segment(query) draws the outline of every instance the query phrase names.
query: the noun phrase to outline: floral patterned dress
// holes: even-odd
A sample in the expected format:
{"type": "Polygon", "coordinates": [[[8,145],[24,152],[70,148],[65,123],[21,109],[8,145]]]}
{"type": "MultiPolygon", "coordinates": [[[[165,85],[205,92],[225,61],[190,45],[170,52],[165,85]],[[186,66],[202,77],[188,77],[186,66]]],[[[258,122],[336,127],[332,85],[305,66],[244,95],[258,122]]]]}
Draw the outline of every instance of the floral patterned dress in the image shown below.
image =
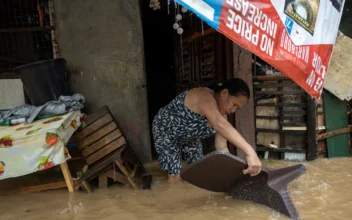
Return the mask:
{"type": "Polygon", "coordinates": [[[179,174],[182,167],[182,155],[189,164],[202,158],[203,154],[203,149],[201,143],[201,139],[209,137],[215,134],[217,132],[208,126],[208,121],[205,116],[193,112],[185,106],[185,97],[189,90],[188,90],[176,96],[167,106],[160,109],[153,121],[153,135],[155,147],[159,157],[159,166],[169,174],[179,174]]]}

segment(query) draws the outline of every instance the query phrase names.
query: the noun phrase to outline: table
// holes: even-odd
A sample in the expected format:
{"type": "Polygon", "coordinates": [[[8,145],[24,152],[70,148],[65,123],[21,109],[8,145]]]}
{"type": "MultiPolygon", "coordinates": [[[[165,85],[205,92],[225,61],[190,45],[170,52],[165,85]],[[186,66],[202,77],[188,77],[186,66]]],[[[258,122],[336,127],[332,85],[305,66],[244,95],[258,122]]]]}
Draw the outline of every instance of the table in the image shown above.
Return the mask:
{"type": "Polygon", "coordinates": [[[0,180],[8,178],[16,177],[25,175],[54,167],[55,166],[60,165],[67,187],[70,192],[74,192],[74,184],[66,161],[70,159],[71,157],[66,147],[66,144],[72,135],[81,124],[80,119],[81,115],[81,111],[74,111],[64,115],[43,119],[35,121],[31,124],[21,124],[13,126],[0,127],[0,180]]]}

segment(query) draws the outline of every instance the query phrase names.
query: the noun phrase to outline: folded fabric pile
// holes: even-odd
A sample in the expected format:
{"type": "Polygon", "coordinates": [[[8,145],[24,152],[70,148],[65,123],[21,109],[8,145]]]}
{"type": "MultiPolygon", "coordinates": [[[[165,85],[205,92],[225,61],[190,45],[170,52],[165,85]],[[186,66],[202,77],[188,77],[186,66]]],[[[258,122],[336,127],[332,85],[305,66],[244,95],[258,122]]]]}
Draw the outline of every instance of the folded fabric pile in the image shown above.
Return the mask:
{"type": "Polygon", "coordinates": [[[69,112],[79,110],[84,107],[83,103],[85,102],[85,98],[80,94],[75,94],[71,96],[60,96],[58,100],[50,101],[45,104],[41,106],[25,105],[20,106],[5,112],[0,112],[0,124],[4,121],[18,119],[23,119],[24,117],[26,123],[29,124],[33,122],[38,116],[55,115],[60,115],[65,114],[69,112]]]}

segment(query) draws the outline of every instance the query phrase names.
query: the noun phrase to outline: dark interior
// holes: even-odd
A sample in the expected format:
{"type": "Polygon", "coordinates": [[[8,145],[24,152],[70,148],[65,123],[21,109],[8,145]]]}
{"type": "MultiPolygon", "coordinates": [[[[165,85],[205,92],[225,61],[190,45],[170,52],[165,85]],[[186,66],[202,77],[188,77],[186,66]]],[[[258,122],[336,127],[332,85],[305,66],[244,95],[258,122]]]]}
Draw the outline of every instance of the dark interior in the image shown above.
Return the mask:
{"type": "MultiPolygon", "coordinates": [[[[167,13],[167,1],[161,1],[161,10],[154,10],[149,7],[149,1],[140,1],[142,10],[142,18],[144,41],[145,63],[148,97],[148,107],[150,126],[150,130],[151,132],[152,120],[160,108],[168,104],[176,95],[176,76],[174,68],[174,47],[172,27],[172,16],[167,13]]],[[[152,154],[154,158],[156,154],[153,144],[152,140],[152,154]]]]}

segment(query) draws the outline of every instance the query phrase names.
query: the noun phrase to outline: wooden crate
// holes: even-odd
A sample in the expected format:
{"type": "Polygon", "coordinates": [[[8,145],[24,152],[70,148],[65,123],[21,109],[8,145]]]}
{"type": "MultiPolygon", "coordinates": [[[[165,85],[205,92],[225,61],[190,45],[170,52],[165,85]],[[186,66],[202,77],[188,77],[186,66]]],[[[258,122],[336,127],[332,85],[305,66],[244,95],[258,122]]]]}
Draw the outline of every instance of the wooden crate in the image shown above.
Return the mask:
{"type": "Polygon", "coordinates": [[[142,165],[127,142],[125,137],[116,122],[107,106],[104,106],[86,118],[83,123],[82,128],[75,134],[74,138],[77,143],[88,166],[88,169],[83,176],[77,183],[85,187],[89,193],[91,189],[89,181],[95,178],[99,177],[99,188],[107,188],[108,178],[112,179],[123,184],[129,184],[135,189],[139,189],[139,178],[145,171],[142,165]]]}

